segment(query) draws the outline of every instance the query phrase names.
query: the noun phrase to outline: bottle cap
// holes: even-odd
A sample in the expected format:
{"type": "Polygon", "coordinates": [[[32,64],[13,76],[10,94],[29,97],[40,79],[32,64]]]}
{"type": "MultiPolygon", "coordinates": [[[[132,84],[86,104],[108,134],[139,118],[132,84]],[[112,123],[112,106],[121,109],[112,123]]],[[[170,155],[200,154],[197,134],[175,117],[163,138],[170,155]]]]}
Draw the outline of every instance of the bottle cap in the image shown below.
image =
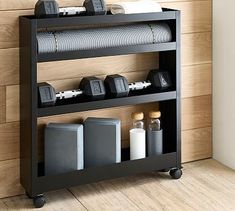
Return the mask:
{"type": "Polygon", "coordinates": [[[161,116],[161,112],[159,111],[150,111],[149,114],[149,118],[160,118],[161,116]]]}
{"type": "Polygon", "coordinates": [[[134,120],[138,120],[139,121],[144,119],[144,113],[142,112],[136,112],[131,114],[131,118],[134,120]]]}

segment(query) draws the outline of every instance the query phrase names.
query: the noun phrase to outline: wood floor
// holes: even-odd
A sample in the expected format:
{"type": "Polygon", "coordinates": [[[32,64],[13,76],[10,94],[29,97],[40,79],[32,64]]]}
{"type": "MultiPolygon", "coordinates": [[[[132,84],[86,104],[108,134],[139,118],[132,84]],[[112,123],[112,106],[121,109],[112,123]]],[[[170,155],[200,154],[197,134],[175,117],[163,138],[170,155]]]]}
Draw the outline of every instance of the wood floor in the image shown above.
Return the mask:
{"type": "MultiPolygon", "coordinates": [[[[116,210],[135,211],[142,210],[147,211],[151,210],[162,211],[189,211],[193,210],[204,211],[235,211],[235,171],[228,168],[211,159],[200,161],[182,165],[184,174],[180,180],[171,180],[167,173],[151,173],[108,181],[98,183],[89,185],[85,185],[69,189],[52,192],[46,194],[47,204],[41,210],[63,210],[68,211],[79,210],[109,211],[116,210]]],[[[2,199],[0,201],[0,210],[33,210],[32,201],[24,195],[20,196],[2,199]]]]}

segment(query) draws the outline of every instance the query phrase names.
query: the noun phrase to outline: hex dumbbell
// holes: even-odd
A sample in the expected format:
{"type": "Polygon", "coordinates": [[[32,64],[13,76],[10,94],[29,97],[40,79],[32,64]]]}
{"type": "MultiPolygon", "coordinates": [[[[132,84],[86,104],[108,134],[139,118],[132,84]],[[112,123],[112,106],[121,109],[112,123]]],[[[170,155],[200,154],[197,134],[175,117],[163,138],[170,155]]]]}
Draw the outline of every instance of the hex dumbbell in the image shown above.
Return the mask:
{"type": "Polygon", "coordinates": [[[110,96],[115,97],[123,97],[128,96],[129,92],[131,91],[138,90],[142,90],[151,87],[156,90],[162,90],[170,87],[171,86],[171,82],[169,74],[167,71],[153,70],[152,70],[148,73],[147,80],[145,81],[128,84],[128,80],[123,76],[116,74],[107,76],[104,82],[105,84],[106,91],[110,96]]]}
{"type": "Polygon", "coordinates": [[[104,0],[85,0],[83,6],[84,7],[65,7],[59,8],[58,3],[54,0],[38,0],[38,1],[35,6],[35,10],[34,12],[36,17],[39,18],[47,18],[63,16],[76,15],[82,14],[84,13],[87,15],[105,15],[107,11],[106,6],[104,0]]]}
{"type": "Polygon", "coordinates": [[[102,80],[95,77],[85,77],[87,78],[83,78],[80,84],[79,89],[73,90],[64,91],[56,93],[55,90],[50,84],[46,83],[39,83],[38,86],[38,99],[39,107],[46,107],[53,106],[55,105],[57,101],[64,99],[68,99],[77,97],[81,95],[85,95],[88,99],[95,100],[102,99],[104,98],[106,93],[105,90],[104,84],[102,80]]]}

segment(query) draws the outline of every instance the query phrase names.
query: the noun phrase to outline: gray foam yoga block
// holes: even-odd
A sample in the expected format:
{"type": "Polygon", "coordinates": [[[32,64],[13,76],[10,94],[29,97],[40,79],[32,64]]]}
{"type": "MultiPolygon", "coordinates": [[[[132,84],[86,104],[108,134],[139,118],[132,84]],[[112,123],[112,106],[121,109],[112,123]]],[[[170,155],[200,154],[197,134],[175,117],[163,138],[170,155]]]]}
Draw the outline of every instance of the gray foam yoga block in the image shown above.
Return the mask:
{"type": "Polygon", "coordinates": [[[84,152],[83,141],[84,143],[83,134],[83,125],[77,124],[69,124],[51,123],[46,126],[45,131],[45,141],[44,145],[45,155],[45,175],[57,174],[83,169],[84,167],[84,152]]]}
{"type": "Polygon", "coordinates": [[[120,120],[116,119],[96,118],[89,118],[84,122],[85,138],[85,168],[97,166],[101,166],[121,162],[121,131],[120,120]]]}

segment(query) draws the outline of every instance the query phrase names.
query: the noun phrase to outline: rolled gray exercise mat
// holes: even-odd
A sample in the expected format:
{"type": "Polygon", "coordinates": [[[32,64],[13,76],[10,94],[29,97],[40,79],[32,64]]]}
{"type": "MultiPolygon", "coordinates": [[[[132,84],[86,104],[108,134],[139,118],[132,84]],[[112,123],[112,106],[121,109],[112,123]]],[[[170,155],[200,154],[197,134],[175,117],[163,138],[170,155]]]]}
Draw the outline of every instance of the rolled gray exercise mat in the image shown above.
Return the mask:
{"type": "Polygon", "coordinates": [[[38,49],[40,49],[40,52],[56,52],[57,49],[56,45],[56,41],[54,36],[53,33],[49,32],[41,32],[37,34],[38,45],[38,49]]]}
{"type": "Polygon", "coordinates": [[[50,32],[40,32],[37,34],[38,48],[38,53],[50,53],[83,50],[97,49],[104,48],[112,47],[137,45],[169,42],[172,40],[172,36],[170,28],[167,24],[163,23],[152,23],[150,24],[136,24],[130,25],[116,26],[101,28],[95,28],[75,30],[70,30],[50,32]]]}

